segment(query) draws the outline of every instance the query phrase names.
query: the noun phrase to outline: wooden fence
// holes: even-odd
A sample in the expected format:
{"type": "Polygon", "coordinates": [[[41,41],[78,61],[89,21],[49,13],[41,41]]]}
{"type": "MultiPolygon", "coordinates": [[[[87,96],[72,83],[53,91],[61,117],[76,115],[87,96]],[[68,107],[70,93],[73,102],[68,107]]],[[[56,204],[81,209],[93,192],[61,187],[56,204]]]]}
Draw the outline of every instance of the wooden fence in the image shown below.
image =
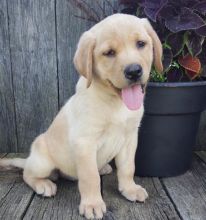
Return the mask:
{"type": "MultiPolygon", "coordinates": [[[[74,68],[72,60],[78,40],[82,32],[86,30],[95,23],[79,18],[83,16],[82,11],[74,5],[75,0],[0,0],[0,152],[24,152],[28,151],[31,143],[34,138],[48,127],[60,108],[73,93],[78,76],[74,68]]],[[[105,2],[111,2],[114,6],[117,0],[101,0],[83,0],[92,6],[97,12],[96,16],[101,18],[105,16],[97,3],[98,1],[108,14],[112,12],[112,8],[105,6],[105,2]]],[[[206,146],[206,141],[202,134],[206,126],[203,122],[197,144],[201,147],[206,146]]]]}

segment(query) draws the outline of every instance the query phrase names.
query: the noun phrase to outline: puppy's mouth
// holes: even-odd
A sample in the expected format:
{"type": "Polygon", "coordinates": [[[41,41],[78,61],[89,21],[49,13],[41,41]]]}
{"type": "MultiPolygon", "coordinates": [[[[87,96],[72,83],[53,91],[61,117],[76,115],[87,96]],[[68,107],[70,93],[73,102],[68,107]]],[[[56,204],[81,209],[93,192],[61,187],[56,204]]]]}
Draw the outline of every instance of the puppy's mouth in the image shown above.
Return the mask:
{"type": "Polygon", "coordinates": [[[143,84],[136,84],[130,85],[127,87],[120,89],[116,87],[110,81],[109,80],[110,84],[120,96],[122,100],[129,110],[133,110],[134,111],[139,109],[143,104],[145,88],[145,85],[143,84]]]}
{"type": "Polygon", "coordinates": [[[139,84],[135,84],[135,85],[130,86],[122,89],[121,92],[121,96],[122,100],[127,107],[128,109],[133,110],[137,110],[143,105],[144,95],[142,87],[143,86],[139,84]]]}

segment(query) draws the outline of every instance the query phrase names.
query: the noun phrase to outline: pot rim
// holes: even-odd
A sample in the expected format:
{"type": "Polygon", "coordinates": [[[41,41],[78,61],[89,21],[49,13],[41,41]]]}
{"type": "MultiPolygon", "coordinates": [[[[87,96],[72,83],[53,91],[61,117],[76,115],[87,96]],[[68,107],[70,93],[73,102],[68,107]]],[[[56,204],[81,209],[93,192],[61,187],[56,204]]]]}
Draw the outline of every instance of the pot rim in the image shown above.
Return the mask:
{"type": "Polygon", "coordinates": [[[204,81],[188,82],[148,82],[148,86],[151,87],[193,87],[202,86],[206,86],[206,80],[204,81]]]}

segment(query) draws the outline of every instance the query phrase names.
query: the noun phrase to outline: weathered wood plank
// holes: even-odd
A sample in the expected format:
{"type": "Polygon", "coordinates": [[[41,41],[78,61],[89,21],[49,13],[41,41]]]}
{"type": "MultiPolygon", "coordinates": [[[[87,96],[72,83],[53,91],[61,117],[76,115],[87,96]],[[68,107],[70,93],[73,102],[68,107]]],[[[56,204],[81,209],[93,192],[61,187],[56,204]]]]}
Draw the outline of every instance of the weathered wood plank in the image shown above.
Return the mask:
{"type": "Polygon", "coordinates": [[[18,0],[14,1],[8,0],[8,6],[10,26],[10,33],[11,55],[12,67],[14,86],[14,92],[16,103],[16,116],[17,124],[18,146],[18,152],[28,151],[31,143],[36,136],[47,128],[58,111],[58,99],[57,76],[56,53],[55,14],[55,0],[35,0],[18,0]]]}
{"type": "MultiPolygon", "coordinates": [[[[22,175],[22,171],[21,170],[13,169],[14,170],[1,171],[0,174],[0,219],[10,220],[11,219],[17,219],[15,220],[21,219],[24,215],[24,213],[33,197],[33,192],[23,181],[22,175]]],[[[8,154],[7,158],[8,157],[10,158],[18,156],[24,157],[27,155],[24,155],[8,154]]]]}
{"type": "Polygon", "coordinates": [[[143,220],[154,219],[180,219],[173,206],[162,187],[162,186],[158,178],[139,178],[135,177],[135,181],[139,184],[146,188],[149,194],[149,199],[144,203],[134,203],[130,202],[123,197],[119,192],[117,188],[117,184],[116,175],[112,174],[113,175],[103,176],[103,198],[107,205],[107,211],[106,215],[104,219],[113,219],[124,220],[139,219],[143,220]]]}
{"type": "Polygon", "coordinates": [[[204,220],[206,215],[206,165],[201,159],[196,156],[194,156],[192,167],[188,172],[183,175],[176,177],[169,178],[165,178],[162,180],[168,193],[175,204],[177,209],[181,215],[182,219],[189,220],[204,220]]]}
{"type": "MultiPolygon", "coordinates": [[[[58,193],[54,198],[46,199],[39,196],[35,195],[33,200],[33,191],[23,183],[21,171],[17,170],[10,170],[12,171],[0,172],[0,219],[83,219],[78,215],[79,193],[77,187],[77,183],[64,180],[58,181],[58,193]]],[[[157,219],[180,219],[174,207],[168,198],[158,178],[135,178],[136,182],[137,182],[146,188],[149,193],[149,199],[143,204],[129,202],[121,196],[117,189],[117,183],[115,175],[114,174],[103,177],[103,197],[107,205],[107,212],[104,219],[157,219]]],[[[180,214],[182,219],[188,220],[191,219],[198,219],[202,220],[205,219],[206,205],[206,195],[205,191],[206,181],[206,164],[201,160],[205,160],[206,156],[206,152],[198,152],[202,159],[195,157],[191,171],[181,176],[170,178],[166,178],[161,180],[168,194],[173,201],[177,210],[180,214]]],[[[8,154],[7,157],[28,157],[24,154],[8,154]]],[[[5,154],[0,154],[1,158],[5,154]]]]}
{"type": "Polygon", "coordinates": [[[77,187],[77,182],[71,182],[66,180],[60,179],[57,183],[58,188],[57,191],[57,195],[52,198],[45,198],[35,195],[35,196],[28,209],[24,218],[25,220],[36,219],[48,220],[51,219],[60,219],[64,220],[65,219],[73,219],[77,220],[84,219],[79,215],[78,210],[80,199],[79,193],[77,187]]]}
{"type": "Polygon", "coordinates": [[[7,9],[7,0],[1,0],[0,3],[0,152],[8,152],[13,151],[14,153],[17,149],[17,145],[15,125],[15,110],[14,112],[15,106],[14,101],[12,81],[10,56],[9,27],[7,9]]]}
{"type": "MultiPolygon", "coordinates": [[[[78,78],[78,74],[75,69],[73,63],[73,58],[76,48],[76,46],[82,33],[90,28],[96,22],[89,21],[87,15],[81,10],[77,6],[79,1],[73,0],[63,0],[61,1],[57,1],[56,8],[57,30],[57,43],[58,65],[59,87],[59,92],[60,106],[62,106],[69,97],[73,95],[76,83],[78,78]],[[82,19],[78,17],[84,17],[88,19],[82,19]]],[[[107,1],[111,4],[106,4],[106,1],[98,0],[95,1],[91,0],[86,0],[82,1],[80,2],[86,3],[86,8],[89,8],[90,13],[97,19],[102,19],[106,15],[112,14],[112,8],[111,6],[117,2],[117,0],[107,1]]]]}
{"type": "MultiPolygon", "coordinates": [[[[89,22],[75,17],[75,15],[82,16],[82,12],[72,4],[73,0],[63,0],[61,1],[56,1],[56,8],[57,30],[57,43],[58,65],[59,87],[59,92],[60,106],[62,106],[65,102],[74,92],[75,87],[78,77],[78,73],[75,71],[73,63],[73,58],[75,51],[77,43],[81,34],[89,28],[89,22]]],[[[89,2],[88,0],[84,2],[89,2]]]]}

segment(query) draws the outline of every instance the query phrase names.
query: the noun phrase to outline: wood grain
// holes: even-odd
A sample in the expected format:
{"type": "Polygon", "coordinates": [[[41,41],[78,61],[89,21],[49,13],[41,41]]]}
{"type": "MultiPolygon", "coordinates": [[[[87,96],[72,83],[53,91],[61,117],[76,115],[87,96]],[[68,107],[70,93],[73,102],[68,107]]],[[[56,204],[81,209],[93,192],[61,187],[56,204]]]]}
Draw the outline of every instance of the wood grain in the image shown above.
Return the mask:
{"type": "Polygon", "coordinates": [[[173,201],[182,218],[186,220],[204,220],[206,215],[206,164],[202,160],[195,156],[193,161],[192,168],[188,172],[183,175],[175,177],[169,178],[165,178],[162,180],[166,190],[167,190],[169,195],[173,201]]]}
{"type": "Polygon", "coordinates": [[[65,180],[61,179],[61,180],[57,182],[57,194],[55,197],[51,198],[43,198],[39,196],[35,195],[35,196],[28,209],[24,218],[25,220],[36,219],[40,219],[44,220],[55,219],[55,220],[60,219],[68,219],[83,220],[84,218],[79,215],[78,208],[80,200],[79,192],[78,191],[77,186],[77,182],[72,182],[65,180]]]}
{"type": "MultiPolygon", "coordinates": [[[[73,62],[73,58],[76,48],[79,39],[82,33],[88,29],[93,23],[91,23],[85,20],[75,17],[75,15],[82,16],[82,12],[72,4],[73,0],[63,0],[56,2],[57,37],[58,72],[59,88],[59,94],[60,106],[62,106],[70,96],[74,94],[75,86],[79,76],[74,67],[73,62]]],[[[92,2],[87,0],[85,2],[92,2]]]]}
{"type": "Polygon", "coordinates": [[[28,151],[31,143],[35,137],[46,129],[58,111],[58,98],[57,77],[55,25],[55,0],[35,0],[15,0],[17,1],[8,0],[8,7],[10,26],[10,35],[11,57],[14,86],[14,92],[16,104],[16,114],[18,143],[18,152],[28,151]]]}
{"type": "MultiPolygon", "coordinates": [[[[73,2],[80,2],[75,0],[63,0],[56,2],[56,7],[57,41],[58,67],[59,85],[59,94],[60,106],[62,106],[70,96],[74,94],[75,86],[77,81],[79,77],[74,67],[73,63],[73,59],[77,44],[82,33],[88,29],[96,23],[88,20],[88,15],[87,17],[73,2]],[[87,19],[82,19],[79,17],[86,17],[87,19]]],[[[106,4],[106,1],[98,0],[95,1],[91,0],[85,0],[81,2],[83,2],[90,7],[90,13],[92,9],[96,12],[93,13],[95,18],[101,20],[106,16],[112,14],[113,10],[112,6],[117,5],[117,0],[109,0],[110,4],[106,4]]]]}
{"type": "MultiPolygon", "coordinates": [[[[8,220],[13,219],[17,220],[22,218],[27,207],[33,197],[33,192],[23,181],[22,175],[22,171],[20,170],[15,169],[13,170],[1,171],[0,174],[0,219],[3,219],[8,220]]],[[[20,156],[25,157],[25,155],[21,155],[9,154],[5,157],[13,158],[12,157],[20,156]]]]}
{"type": "Polygon", "coordinates": [[[149,194],[149,199],[144,203],[134,203],[127,200],[121,195],[117,189],[117,185],[116,174],[105,176],[103,178],[103,197],[107,205],[107,213],[104,219],[113,220],[115,219],[120,220],[124,220],[139,219],[143,220],[154,219],[180,219],[173,206],[166,194],[158,178],[139,178],[135,177],[135,181],[139,184],[146,188],[149,194]]]}
{"type": "MultiPolygon", "coordinates": [[[[189,220],[204,220],[206,215],[206,163],[206,152],[198,152],[198,156],[194,157],[192,169],[183,175],[171,178],[165,178],[160,180],[157,178],[139,178],[135,177],[135,181],[145,187],[149,194],[149,199],[144,203],[133,203],[128,201],[118,193],[116,176],[114,173],[103,177],[103,182],[102,186],[103,196],[107,206],[107,212],[103,219],[110,220],[123,220],[139,219],[144,220],[163,219],[161,220],[169,219],[174,220],[178,219],[189,220]]],[[[78,207],[80,199],[79,193],[77,187],[77,182],[73,182],[61,179],[57,183],[58,188],[57,195],[52,198],[43,198],[34,194],[32,190],[22,181],[22,172],[19,170],[8,170],[4,172],[0,171],[0,219],[4,219],[8,220],[13,219],[24,219],[28,220],[33,219],[52,219],[56,220],[61,219],[84,219],[78,215],[78,207]]],[[[8,154],[7,157],[28,157],[24,154],[8,154]]],[[[0,154],[0,158],[6,155],[4,154],[0,154]]]]}
{"type": "Polygon", "coordinates": [[[16,127],[15,114],[15,106],[13,92],[13,86],[11,70],[10,49],[9,25],[7,10],[7,0],[1,0],[0,3],[0,152],[9,152],[11,151],[16,152],[17,150],[16,127]]]}

